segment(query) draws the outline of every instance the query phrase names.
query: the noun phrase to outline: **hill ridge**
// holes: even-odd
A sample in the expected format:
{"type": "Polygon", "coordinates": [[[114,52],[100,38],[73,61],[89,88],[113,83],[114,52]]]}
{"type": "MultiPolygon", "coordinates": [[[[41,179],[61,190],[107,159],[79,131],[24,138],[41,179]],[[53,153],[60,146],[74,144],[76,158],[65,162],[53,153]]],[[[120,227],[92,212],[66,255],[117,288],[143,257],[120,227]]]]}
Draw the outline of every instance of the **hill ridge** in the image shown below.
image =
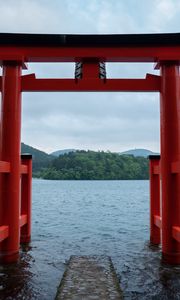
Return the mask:
{"type": "Polygon", "coordinates": [[[144,157],[148,157],[150,155],[156,155],[160,153],[154,152],[152,151],[147,149],[141,148],[136,148],[134,149],[130,149],[126,151],[121,152],[118,154],[123,155],[133,155],[135,157],[139,157],[137,156],[144,157]]]}

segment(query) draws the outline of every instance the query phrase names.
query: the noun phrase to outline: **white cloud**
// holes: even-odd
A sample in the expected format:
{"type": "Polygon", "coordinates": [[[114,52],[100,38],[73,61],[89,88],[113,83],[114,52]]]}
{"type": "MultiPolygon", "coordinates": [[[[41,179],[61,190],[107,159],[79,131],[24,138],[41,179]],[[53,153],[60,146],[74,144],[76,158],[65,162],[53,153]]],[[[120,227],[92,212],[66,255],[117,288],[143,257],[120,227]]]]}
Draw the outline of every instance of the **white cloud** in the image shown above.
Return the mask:
{"type": "Polygon", "coordinates": [[[180,4],[179,0],[154,0],[154,10],[148,18],[148,24],[149,22],[151,29],[152,27],[152,32],[176,32],[180,31],[179,17],[180,11],[180,4]]]}
{"type": "Polygon", "coordinates": [[[55,11],[51,10],[49,6],[42,5],[39,1],[31,0],[32,1],[24,0],[15,1],[11,0],[1,1],[0,10],[1,8],[0,28],[1,32],[28,32],[26,33],[33,32],[50,32],[56,26],[57,22],[57,16],[55,11]]]}

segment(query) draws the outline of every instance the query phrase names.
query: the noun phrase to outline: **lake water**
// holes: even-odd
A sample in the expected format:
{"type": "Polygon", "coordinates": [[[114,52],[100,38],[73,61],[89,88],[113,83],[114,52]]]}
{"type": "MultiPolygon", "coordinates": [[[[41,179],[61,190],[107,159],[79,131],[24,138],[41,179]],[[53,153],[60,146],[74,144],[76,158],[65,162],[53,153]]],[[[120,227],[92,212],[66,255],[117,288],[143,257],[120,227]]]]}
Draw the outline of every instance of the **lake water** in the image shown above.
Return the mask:
{"type": "Polygon", "coordinates": [[[32,242],[28,247],[22,247],[19,262],[10,266],[0,266],[0,299],[35,299],[44,300],[54,299],[58,285],[65,269],[67,261],[71,255],[87,255],[94,254],[111,256],[123,290],[125,299],[166,299],[171,300],[180,298],[180,267],[173,267],[162,264],[161,260],[160,249],[149,245],[149,181],[57,181],[33,180],[33,209],[32,242]]]}

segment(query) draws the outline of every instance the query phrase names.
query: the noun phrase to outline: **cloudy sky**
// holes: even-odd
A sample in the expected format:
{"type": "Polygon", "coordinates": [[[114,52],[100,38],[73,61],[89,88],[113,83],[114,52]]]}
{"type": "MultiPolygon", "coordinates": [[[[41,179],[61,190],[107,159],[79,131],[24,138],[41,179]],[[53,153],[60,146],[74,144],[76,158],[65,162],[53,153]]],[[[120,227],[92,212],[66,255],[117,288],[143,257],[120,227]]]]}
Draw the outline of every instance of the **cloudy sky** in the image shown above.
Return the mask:
{"type": "MultiPolygon", "coordinates": [[[[32,146],[48,152],[60,149],[70,148],[100,150],[122,151],[132,148],[145,148],[155,151],[159,151],[159,96],[155,93],[71,93],[23,93],[22,141],[32,146]]],[[[1,13],[0,24],[0,32],[48,33],[66,33],[81,34],[92,33],[96,34],[109,33],[139,33],[180,32],[180,0],[174,0],[64,0],[0,0],[0,9],[1,13]]],[[[159,74],[153,70],[153,64],[107,64],[107,74],[109,78],[139,78],[144,77],[147,72],[159,74]]],[[[68,78],[73,77],[74,65],[70,64],[29,64],[27,73],[35,72],[37,77],[51,77],[68,78]]]]}

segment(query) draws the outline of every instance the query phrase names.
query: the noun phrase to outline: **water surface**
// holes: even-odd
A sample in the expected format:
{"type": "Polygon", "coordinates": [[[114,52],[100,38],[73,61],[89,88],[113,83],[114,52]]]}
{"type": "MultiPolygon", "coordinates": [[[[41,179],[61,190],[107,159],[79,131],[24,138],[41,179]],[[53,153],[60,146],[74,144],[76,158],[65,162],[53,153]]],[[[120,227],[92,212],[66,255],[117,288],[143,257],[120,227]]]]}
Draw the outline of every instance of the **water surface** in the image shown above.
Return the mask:
{"type": "Polygon", "coordinates": [[[163,265],[161,261],[160,248],[149,246],[149,181],[57,181],[33,180],[33,214],[32,241],[30,245],[21,248],[21,253],[19,262],[10,266],[0,266],[0,299],[48,299],[54,299],[56,291],[70,255],[109,255],[112,259],[124,293],[125,299],[180,299],[180,268],[163,265]]]}

